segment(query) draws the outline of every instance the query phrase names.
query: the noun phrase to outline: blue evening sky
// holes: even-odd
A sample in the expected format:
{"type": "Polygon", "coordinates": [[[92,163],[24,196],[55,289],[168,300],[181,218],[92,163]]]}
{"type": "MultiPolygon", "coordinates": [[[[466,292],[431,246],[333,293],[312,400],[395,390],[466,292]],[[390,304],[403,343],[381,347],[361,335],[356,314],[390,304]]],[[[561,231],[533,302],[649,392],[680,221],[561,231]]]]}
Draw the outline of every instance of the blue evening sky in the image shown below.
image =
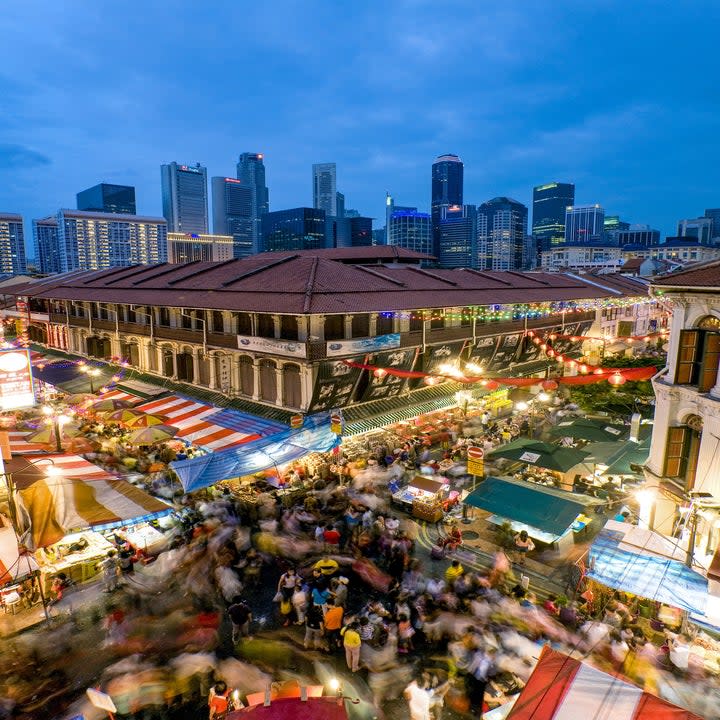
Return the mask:
{"type": "Polygon", "coordinates": [[[346,204],[383,222],[386,189],[401,203],[429,207],[431,162],[439,153],[456,152],[465,162],[465,202],[477,203],[502,194],[530,203],[532,185],[554,180],[575,182],[577,203],[600,202],[609,213],[674,234],[676,221],[720,206],[719,2],[644,0],[432,0],[267,0],[258,4],[243,0],[94,0],[6,0],[0,22],[3,47],[0,82],[0,209],[37,218],[74,205],[76,192],[103,180],[136,185],[139,213],[161,215],[159,165],[169,161],[205,164],[209,175],[233,175],[239,152],[264,152],[272,210],[311,203],[311,163],[335,161],[346,204]]]}

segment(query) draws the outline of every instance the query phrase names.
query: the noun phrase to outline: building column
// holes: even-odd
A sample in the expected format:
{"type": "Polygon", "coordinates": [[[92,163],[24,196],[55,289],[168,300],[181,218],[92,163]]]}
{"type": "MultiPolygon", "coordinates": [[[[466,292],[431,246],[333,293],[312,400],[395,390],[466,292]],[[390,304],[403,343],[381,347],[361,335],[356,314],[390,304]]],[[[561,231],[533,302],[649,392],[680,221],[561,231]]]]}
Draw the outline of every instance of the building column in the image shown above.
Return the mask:
{"type": "MultiPolygon", "coordinates": [[[[192,381],[194,385],[200,385],[200,368],[199,364],[200,360],[200,352],[198,348],[193,348],[192,352],[193,360],[193,377],[192,381]]],[[[175,374],[177,375],[177,365],[175,374]]],[[[177,359],[177,356],[174,357],[177,359]]]]}
{"type": "Polygon", "coordinates": [[[140,364],[141,370],[146,372],[150,371],[151,367],[150,354],[152,350],[150,343],[147,341],[141,344],[140,360],[140,364]]]}
{"type": "Polygon", "coordinates": [[[284,399],[283,396],[283,365],[278,363],[275,370],[276,378],[276,399],[275,404],[282,407],[284,399]]]}
{"type": "Polygon", "coordinates": [[[162,376],[164,372],[163,361],[163,355],[161,347],[158,345],[156,348],[156,373],[162,376]]]}
{"type": "Polygon", "coordinates": [[[258,358],[253,358],[253,391],[252,398],[256,401],[260,400],[260,366],[258,358]]]}
{"type": "Polygon", "coordinates": [[[297,316],[298,332],[298,342],[307,342],[309,333],[308,332],[308,320],[307,316],[297,316]]]}
{"type": "Polygon", "coordinates": [[[720,362],[719,364],[716,384],[710,391],[711,397],[715,398],[720,399],[720,362]]]}
{"type": "Polygon", "coordinates": [[[239,358],[235,353],[231,357],[231,389],[233,394],[238,394],[241,392],[240,373],[240,365],[239,358]]]}
{"type": "Polygon", "coordinates": [[[206,357],[207,361],[209,364],[209,388],[213,390],[217,388],[217,380],[216,365],[217,357],[209,353],[206,357]]]}
{"type": "Polygon", "coordinates": [[[352,315],[346,315],[343,317],[344,323],[344,339],[352,339],[352,315]]]}
{"type": "Polygon", "coordinates": [[[121,357],[121,353],[120,340],[118,337],[114,336],[110,338],[111,350],[111,355],[115,357],[121,357]]]}

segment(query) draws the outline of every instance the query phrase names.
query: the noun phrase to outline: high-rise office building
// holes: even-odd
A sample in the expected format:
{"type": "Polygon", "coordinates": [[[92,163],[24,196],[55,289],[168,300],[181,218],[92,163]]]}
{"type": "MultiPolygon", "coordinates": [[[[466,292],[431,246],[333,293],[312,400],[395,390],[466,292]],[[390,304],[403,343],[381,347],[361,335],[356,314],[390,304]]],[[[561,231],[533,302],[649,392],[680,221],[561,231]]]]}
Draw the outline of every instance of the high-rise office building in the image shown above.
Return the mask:
{"type": "Polygon", "coordinates": [[[477,268],[478,264],[477,241],[477,208],[473,205],[465,205],[463,206],[451,206],[442,208],[439,224],[439,244],[437,257],[439,266],[446,268],[454,268],[458,267],[477,268]]]}
{"type": "Polygon", "coordinates": [[[351,246],[358,247],[371,246],[373,243],[372,218],[365,217],[357,215],[345,219],[349,221],[350,226],[351,246]]]}
{"type": "Polygon", "coordinates": [[[712,220],[710,237],[714,244],[720,244],[720,208],[714,208],[710,209],[706,209],[704,213],[704,217],[712,220]]]}
{"type": "Polygon", "coordinates": [[[533,209],[532,232],[537,248],[538,253],[548,249],[552,246],[562,244],[565,239],[565,225],[566,207],[574,205],[575,198],[575,186],[571,183],[552,182],[534,187],[533,192],[533,209]]]}
{"type": "Polygon", "coordinates": [[[230,235],[234,238],[233,257],[245,257],[258,251],[253,242],[253,224],[252,189],[236,178],[214,177],[211,180],[213,216],[213,233],[224,236],[230,235]]]}
{"type": "Polygon", "coordinates": [[[229,235],[207,235],[172,233],[168,233],[167,243],[168,247],[168,263],[180,264],[198,261],[226,261],[234,258],[235,244],[233,236],[229,235]]]}
{"type": "Polygon", "coordinates": [[[342,218],[346,217],[345,199],[345,195],[340,192],[336,192],[336,209],[337,217],[342,218]]]}
{"type": "Polygon", "coordinates": [[[660,231],[653,229],[648,225],[632,224],[628,229],[617,232],[617,242],[620,247],[631,245],[641,247],[650,247],[657,246],[660,242],[660,231]]]}
{"type": "Polygon", "coordinates": [[[58,258],[59,271],[102,269],[135,264],[155,264],[167,261],[167,224],[164,218],[148,217],[61,209],[57,215],[56,251],[58,258]]]}
{"type": "Polygon", "coordinates": [[[395,211],[417,212],[417,207],[396,205],[395,202],[394,197],[387,193],[386,194],[386,209],[384,235],[384,244],[389,245],[390,243],[389,239],[390,219],[392,215],[395,211]]]}
{"type": "Polygon", "coordinates": [[[433,241],[433,252],[437,255],[439,251],[440,232],[439,225],[443,207],[463,206],[463,189],[464,167],[460,158],[453,154],[446,154],[437,157],[432,166],[431,185],[431,209],[433,241]]]}
{"type": "Polygon", "coordinates": [[[603,234],[602,241],[614,244],[618,244],[618,237],[619,233],[628,230],[630,226],[630,223],[620,220],[620,216],[607,216],[606,214],[603,224],[603,234]]]}
{"type": "Polygon", "coordinates": [[[605,213],[603,208],[598,204],[591,205],[573,206],[566,207],[565,226],[565,243],[575,245],[593,242],[601,242],[603,238],[605,213]]]}
{"type": "Polygon", "coordinates": [[[27,273],[23,219],[21,215],[12,213],[0,213],[0,273],[18,275],[27,273]]]}
{"type": "Polygon", "coordinates": [[[59,254],[58,233],[58,222],[56,216],[50,216],[45,218],[33,220],[33,234],[35,257],[39,269],[42,274],[53,274],[61,272],[61,266],[59,254]]]}
{"type": "Polygon", "coordinates": [[[712,218],[706,217],[679,220],[678,225],[677,237],[689,237],[696,238],[701,245],[706,245],[710,244],[712,238],[713,222],[712,218]]]}
{"type": "Polygon", "coordinates": [[[336,163],[320,163],[312,165],[313,189],[313,207],[324,210],[327,215],[338,217],[337,206],[336,163]]]}
{"type": "Polygon", "coordinates": [[[269,212],[262,216],[262,244],[265,251],[307,250],[324,248],[326,244],[326,216],[323,210],[315,208],[300,207],[291,209],[269,212]]]}
{"type": "Polygon", "coordinates": [[[123,214],[136,214],[135,187],[105,183],[101,183],[76,194],[77,210],[123,214]]]}
{"type": "Polygon", "coordinates": [[[518,201],[505,197],[497,197],[480,205],[477,213],[479,269],[490,270],[515,270],[522,269],[525,240],[527,233],[527,207],[518,201]]]}
{"type": "Polygon", "coordinates": [[[433,250],[432,233],[432,220],[431,215],[413,210],[402,210],[396,209],[391,215],[389,223],[389,240],[388,244],[423,253],[432,254],[433,250]]]}
{"type": "Polygon", "coordinates": [[[253,252],[259,252],[263,250],[262,243],[261,218],[265,214],[269,212],[269,192],[266,182],[266,175],[263,154],[246,152],[239,155],[236,171],[237,179],[250,188],[252,195],[251,217],[252,221],[252,236],[253,252]]]}
{"type": "Polygon", "coordinates": [[[194,166],[182,165],[173,162],[161,166],[163,215],[167,222],[168,230],[172,232],[208,234],[208,207],[207,170],[198,163],[194,166]]]}

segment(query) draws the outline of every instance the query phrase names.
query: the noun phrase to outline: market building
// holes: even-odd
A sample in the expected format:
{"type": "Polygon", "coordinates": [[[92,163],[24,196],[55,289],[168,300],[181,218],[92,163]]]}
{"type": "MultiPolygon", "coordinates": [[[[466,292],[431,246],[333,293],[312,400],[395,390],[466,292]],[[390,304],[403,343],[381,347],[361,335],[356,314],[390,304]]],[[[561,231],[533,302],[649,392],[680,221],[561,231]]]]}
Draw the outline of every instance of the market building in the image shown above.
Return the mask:
{"type": "MultiPolygon", "coordinates": [[[[415,378],[383,373],[383,367],[441,375],[459,371],[491,374],[538,374],[555,365],[527,335],[528,330],[582,337],[596,332],[641,334],[657,328],[662,308],[647,297],[647,284],[627,277],[455,270],[427,270],[418,265],[426,256],[398,248],[354,248],[339,250],[269,253],[237,260],[144,266],[65,274],[14,287],[1,316],[25,322],[30,340],[76,355],[128,364],[135,373],[191,385],[209,400],[287,423],[291,415],[341,409],[349,426],[372,418],[378,424],[455,404],[454,394],[462,387],[449,377],[415,378]],[[347,364],[369,364],[375,371],[347,364]]],[[[579,354],[583,340],[566,340],[561,352],[579,354]]]]}
{"type": "MultiPolygon", "coordinates": [[[[697,562],[707,569],[720,542],[720,375],[718,368],[720,361],[720,260],[654,279],[651,292],[660,301],[673,307],[667,366],[654,379],[656,410],[650,455],[645,468],[648,491],[645,510],[647,522],[661,533],[676,536],[697,562]]],[[[720,580],[720,557],[713,562],[716,580],[720,580]]]]}

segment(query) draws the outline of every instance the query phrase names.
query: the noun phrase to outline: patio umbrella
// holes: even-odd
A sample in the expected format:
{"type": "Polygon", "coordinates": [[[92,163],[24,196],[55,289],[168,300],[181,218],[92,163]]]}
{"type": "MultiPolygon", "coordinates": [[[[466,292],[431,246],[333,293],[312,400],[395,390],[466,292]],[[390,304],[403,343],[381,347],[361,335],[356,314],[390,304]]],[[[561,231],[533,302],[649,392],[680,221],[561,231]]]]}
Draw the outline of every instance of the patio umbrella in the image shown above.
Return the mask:
{"type": "Polygon", "coordinates": [[[109,422],[116,422],[128,425],[130,425],[132,421],[145,414],[141,411],[135,410],[131,408],[121,408],[110,412],[104,413],[105,420],[109,422]]]}
{"type": "Polygon", "coordinates": [[[629,432],[629,428],[621,424],[611,423],[607,421],[584,418],[579,418],[562,422],[550,429],[549,434],[554,437],[568,437],[595,442],[615,441],[621,439],[629,432]]]}
{"type": "Polygon", "coordinates": [[[89,408],[96,412],[112,411],[129,407],[133,404],[126,400],[106,398],[99,398],[89,403],[89,408]]]}
{"type": "Polygon", "coordinates": [[[88,393],[74,393],[63,398],[63,402],[70,405],[80,405],[85,404],[92,401],[92,400],[97,399],[95,395],[88,393]]]}
{"type": "MultiPolygon", "coordinates": [[[[28,443],[35,443],[51,445],[55,443],[55,430],[53,425],[47,425],[28,434],[25,439],[28,443]]],[[[72,438],[82,434],[77,425],[68,423],[62,426],[61,438],[72,438]]]]}
{"type": "Polygon", "coordinates": [[[78,437],[70,438],[63,440],[62,445],[65,452],[76,454],[82,454],[96,451],[100,446],[100,444],[79,435],[78,437]]]}
{"type": "Polygon", "coordinates": [[[139,414],[125,423],[129,427],[133,429],[157,426],[167,423],[168,419],[166,416],[143,413],[138,410],[139,414]]]}
{"type": "Polygon", "coordinates": [[[150,427],[137,429],[131,432],[128,438],[130,442],[140,445],[146,445],[166,440],[172,437],[178,432],[178,428],[166,425],[157,425],[150,427]]]}
{"type": "Polygon", "coordinates": [[[526,463],[538,467],[561,472],[566,472],[576,465],[580,463],[588,456],[587,452],[571,448],[564,448],[560,446],[523,438],[516,440],[489,453],[488,458],[492,460],[502,458],[526,463]]]}

